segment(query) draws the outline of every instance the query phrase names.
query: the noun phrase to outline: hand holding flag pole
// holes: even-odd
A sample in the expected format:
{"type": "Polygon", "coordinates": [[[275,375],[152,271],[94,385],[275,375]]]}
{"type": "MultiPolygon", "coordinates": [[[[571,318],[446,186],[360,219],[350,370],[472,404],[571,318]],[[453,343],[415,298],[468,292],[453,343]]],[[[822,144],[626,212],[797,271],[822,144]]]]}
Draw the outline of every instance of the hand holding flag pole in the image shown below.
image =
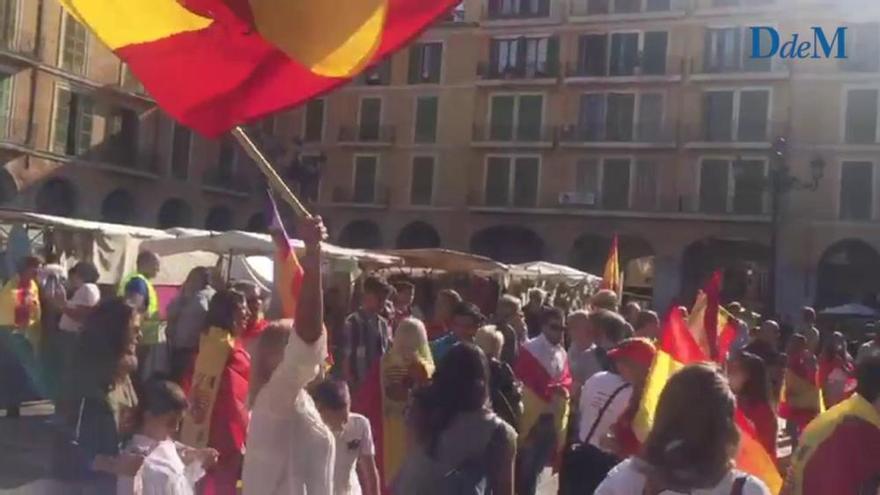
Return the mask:
{"type": "Polygon", "coordinates": [[[311,214],[294,194],[280,176],[265,156],[259,149],[251,138],[247,134],[244,128],[240,126],[236,126],[231,132],[245,151],[251,158],[258,167],[267,180],[271,189],[283,200],[291,206],[297,215],[306,218],[312,218],[311,214]]]}

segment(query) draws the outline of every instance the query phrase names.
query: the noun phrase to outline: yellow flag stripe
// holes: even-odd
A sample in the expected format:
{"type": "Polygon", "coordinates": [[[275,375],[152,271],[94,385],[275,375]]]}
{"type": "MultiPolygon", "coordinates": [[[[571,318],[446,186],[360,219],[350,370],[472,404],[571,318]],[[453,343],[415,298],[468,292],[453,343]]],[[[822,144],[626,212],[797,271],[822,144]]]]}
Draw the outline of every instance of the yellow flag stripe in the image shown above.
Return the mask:
{"type": "Polygon", "coordinates": [[[673,374],[684,367],[685,365],[675,359],[665,351],[658,349],[644,389],[643,394],[636,417],[633,423],[633,429],[637,437],[642,442],[646,439],[654,420],[654,416],[661,393],[669,379],[673,374]]]}
{"type": "Polygon", "coordinates": [[[73,17],[90,28],[110,49],[114,50],[130,45],[152,42],[181,33],[200,30],[209,26],[214,20],[197,15],[183,7],[178,0],[61,0],[61,3],[73,17]]]}

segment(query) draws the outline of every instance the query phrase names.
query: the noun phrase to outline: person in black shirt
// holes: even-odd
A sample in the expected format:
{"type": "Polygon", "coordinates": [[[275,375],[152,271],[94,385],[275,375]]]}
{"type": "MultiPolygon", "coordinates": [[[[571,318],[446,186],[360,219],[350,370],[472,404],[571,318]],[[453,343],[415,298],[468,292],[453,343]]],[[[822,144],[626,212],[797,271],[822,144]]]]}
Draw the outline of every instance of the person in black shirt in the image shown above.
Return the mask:
{"type": "Polygon", "coordinates": [[[487,356],[490,374],[489,388],[493,411],[501,418],[518,431],[519,418],[522,412],[522,385],[516,378],[511,367],[500,359],[502,349],[505,343],[505,336],[493,326],[484,326],[479,329],[476,336],[476,343],[487,356]]]}

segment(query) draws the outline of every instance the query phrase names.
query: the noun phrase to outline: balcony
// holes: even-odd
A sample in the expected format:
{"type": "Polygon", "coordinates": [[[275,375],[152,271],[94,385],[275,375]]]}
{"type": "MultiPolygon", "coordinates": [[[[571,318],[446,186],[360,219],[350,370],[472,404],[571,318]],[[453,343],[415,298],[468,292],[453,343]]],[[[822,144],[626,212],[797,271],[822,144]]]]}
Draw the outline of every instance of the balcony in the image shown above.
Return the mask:
{"type": "Polygon", "coordinates": [[[372,191],[366,190],[360,191],[356,191],[350,188],[342,187],[334,187],[332,190],[331,204],[342,206],[372,209],[385,209],[390,205],[391,199],[391,193],[389,188],[384,186],[378,186],[372,191]]]}
{"type": "Polygon", "coordinates": [[[706,81],[725,80],[734,81],[757,80],[784,80],[789,78],[790,73],[788,65],[775,59],[753,59],[746,57],[740,61],[738,56],[735,60],[701,60],[697,58],[691,58],[689,62],[690,79],[694,81],[706,81]]]}
{"type": "Polygon", "coordinates": [[[473,129],[473,145],[481,147],[499,147],[540,148],[551,148],[556,146],[557,140],[557,130],[556,126],[522,125],[517,126],[507,125],[494,125],[485,126],[475,125],[473,129]]]}
{"type": "Polygon", "coordinates": [[[583,63],[568,63],[565,67],[565,82],[571,84],[600,82],[605,83],[659,82],[673,82],[680,81],[685,71],[684,58],[668,56],[665,63],[647,64],[643,61],[638,65],[632,67],[631,73],[613,74],[606,70],[599,72],[583,63]]]}
{"type": "Polygon", "coordinates": [[[6,60],[14,60],[20,62],[36,62],[38,58],[37,50],[38,46],[36,35],[32,33],[10,33],[6,35],[0,35],[0,57],[6,60]]]}
{"type": "Polygon", "coordinates": [[[347,125],[341,126],[339,130],[338,141],[340,144],[379,147],[389,146],[394,143],[396,136],[396,127],[392,125],[372,125],[347,125]]]}
{"type": "Polygon", "coordinates": [[[203,188],[207,191],[232,195],[242,197],[247,197],[254,191],[250,179],[240,172],[228,171],[215,166],[204,172],[203,179],[203,188]]]}
{"type": "Polygon", "coordinates": [[[14,150],[31,149],[35,147],[35,143],[39,128],[36,123],[29,122],[28,119],[19,119],[11,120],[7,119],[0,119],[0,148],[14,150]]]}
{"type": "Polygon", "coordinates": [[[648,19],[655,19],[684,16],[690,6],[690,0],[647,0],[643,2],[636,0],[573,0],[571,4],[570,19],[576,22],[605,22],[613,20],[648,19]]]}
{"type": "Polygon", "coordinates": [[[701,149],[713,149],[724,148],[770,150],[773,139],[787,133],[788,122],[770,121],[758,119],[734,119],[729,122],[725,121],[714,124],[703,123],[686,125],[683,130],[683,139],[686,148],[701,149]]]}
{"type": "Polygon", "coordinates": [[[673,126],[658,126],[654,123],[635,123],[632,128],[623,130],[613,130],[605,126],[572,125],[564,126],[561,130],[559,139],[561,146],[575,148],[596,148],[629,149],[640,148],[647,149],[666,148],[670,149],[677,147],[677,129],[673,126]]]}
{"type": "Polygon", "coordinates": [[[551,0],[489,0],[484,8],[482,19],[486,21],[515,21],[540,20],[545,20],[551,18],[551,0]]]}
{"type": "Polygon", "coordinates": [[[518,84],[540,85],[547,84],[555,84],[558,80],[560,73],[558,61],[548,61],[544,63],[529,63],[501,68],[498,63],[480,62],[477,67],[478,85],[502,85],[506,82],[512,81],[518,84]]]}

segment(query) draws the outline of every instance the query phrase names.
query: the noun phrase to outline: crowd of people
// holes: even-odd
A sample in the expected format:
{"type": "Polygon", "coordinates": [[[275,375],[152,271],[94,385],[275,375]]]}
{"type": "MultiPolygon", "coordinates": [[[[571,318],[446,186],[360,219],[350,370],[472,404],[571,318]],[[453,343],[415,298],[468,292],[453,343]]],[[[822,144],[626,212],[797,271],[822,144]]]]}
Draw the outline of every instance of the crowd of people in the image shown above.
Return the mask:
{"type": "Polygon", "coordinates": [[[56,407],[53,473],[72,494],[232,494],[377,495],[450,494],[534,495],[547,468],[559,473],[559,494],[770,494],[762,480],[733,467],[741,434],[734,417],[743,413],[760,443],[787,476],[784,492],[797,495],[877,493],[880,475],[880,400],[880,332],[852,350],[841,333],[818,331],[815,311],[804,307],[801,328],[786,336],[774,320],[756,321],[737,302],[726,306],[738,333],[721,364],[690,364],[673,375],[661,393],[649,434],[639,436],[634,424],[662,336],[661,317],[633,301],[622,304],[614,291],[599,290],[584,307],[565,314],[539,289],[529,290],[525,299],[503,294],[490,316],[452,290],[439,291],[430,312],[414,306],[415,285],[371,276],[362,281],[358,308],[345,318],[332,292],[324,293],[321,278],[321,242],[327,234],[319,219],[302,220],[296,232],[306,245],[302,284],[294,313],[279,321],[265,318],[266,293],[247,282],[219,283],[208,268],[193,269],[161,321],[157,293],[151,282],[159,271],[159,257],[147,251],[138,255],[137,271],[121,283],[116,294],[101,297],[96,266],[81,261],[66,274],[55,265],[29,256],[0,293],[0,392],[7,419],[18,416],[21,402],[34,397],[51,397],[56,407]],[[171,365],[161,372],[149,367],[150,349],[167,336],[171,365]],[[780,423],[799,450],[788,459],[776,458],[780,423]],[[857,461],[844,454],[848,448],[865,448],[857,461]]]}

